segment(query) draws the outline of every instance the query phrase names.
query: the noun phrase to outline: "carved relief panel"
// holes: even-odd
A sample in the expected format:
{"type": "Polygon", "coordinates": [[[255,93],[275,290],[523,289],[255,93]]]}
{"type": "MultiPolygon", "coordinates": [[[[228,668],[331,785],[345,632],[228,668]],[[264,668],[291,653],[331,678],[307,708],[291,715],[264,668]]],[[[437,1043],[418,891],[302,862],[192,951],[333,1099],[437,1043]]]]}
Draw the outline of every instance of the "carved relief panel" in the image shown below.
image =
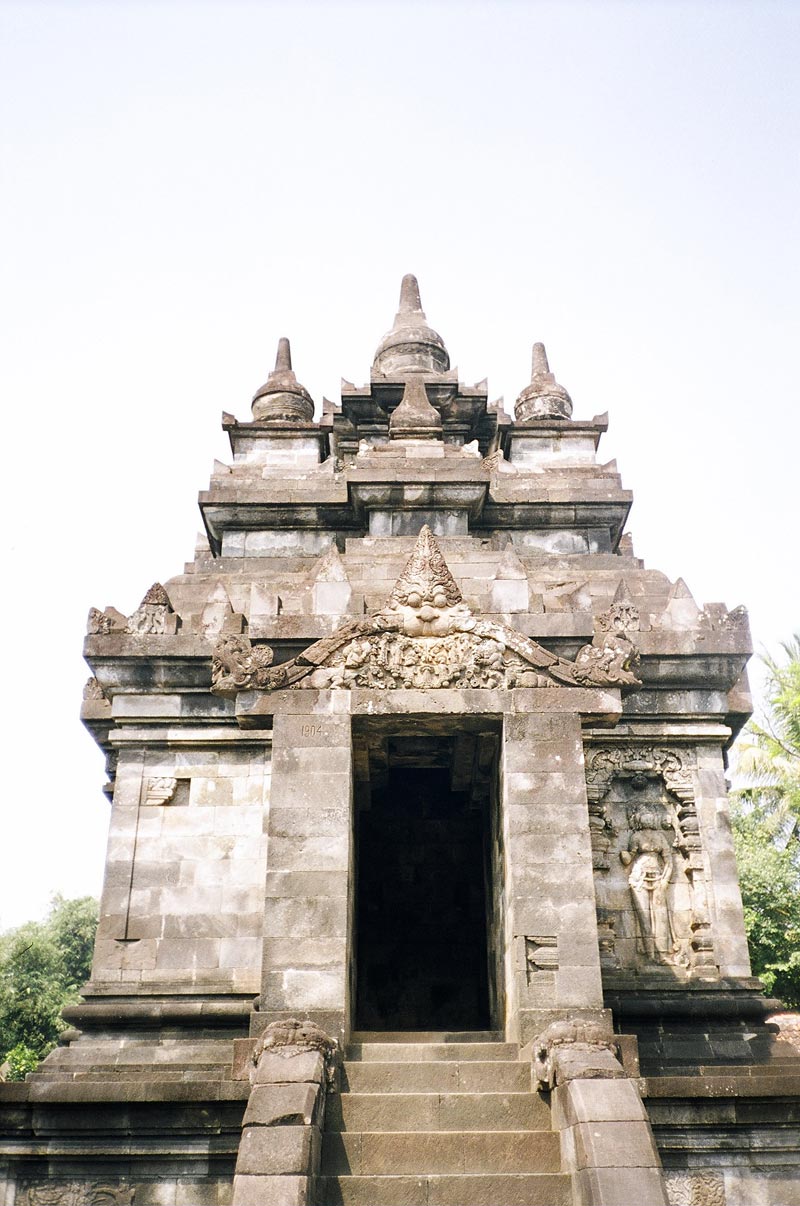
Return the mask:
{"type": "Polygon", "coordinates": [[[45,1182],[27,1182],[20,1186],[21,1196],[18,1200],[21,1206],[133,1206],[135,1199],[135,1191],[130,1185],[114,1184],[104,1181],[57,1181],[49,1179],[45,1182]]]}
{"type": "Polygon", "coordinates": [[[717,976],[707,903],[706,875],[688,754],[664,747],[597,747],[587,755],[587,782],[601,960],[605,971],[644,975],[669,973],[684,978],[691,975],[708,979],[717,976]]]}

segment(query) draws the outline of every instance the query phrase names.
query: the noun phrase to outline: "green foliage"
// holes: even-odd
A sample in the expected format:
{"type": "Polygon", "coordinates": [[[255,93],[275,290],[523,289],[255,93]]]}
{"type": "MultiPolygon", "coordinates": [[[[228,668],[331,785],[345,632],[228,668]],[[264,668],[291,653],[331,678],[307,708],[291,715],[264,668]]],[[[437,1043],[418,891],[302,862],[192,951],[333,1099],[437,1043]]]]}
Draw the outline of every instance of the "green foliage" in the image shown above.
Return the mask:
{"type": "Polygon", "coordinates": [[[39,1062],[40,1057],[35,1050],[22,1043],[18,1043],[6,1054],[6,1061],[8,1069],[6,1079],[10,1081],[22,1081],[28,1072],[34,1071],[39,1062]]]}
{"type": "Polygon", "coordinates": [[[749,723],[737,748],[736,776],[743,781],[736,794],[741,801],[755,805],[784,822],[788,839],[795,837],[800,830],[800,634],[795,634],[792,640],[782,646],[786,659],[780,662],[767,655],[762,659],[768,671],[766,685],[767,697],[763,717],[749,723]]]}
{"type": "Polygon", "coordinates": [[[10,1079],[20,1079],[51,1050],[64,1026],[61,1010],[78,999],[78,990],[89,974],[98,910],[97,902],[89,897],[70,900],[55,896],[47,919],[43,922],[29,922],[0,936],[0,1063],[10,1062],[10,1079]]]}
{"type": "Polygon", "coordinates": [[[785,657],[779,661],[768,656],[763,659],[768,671],[766,700],[763,717],[749,724],[736,750],[735,777],[738,785],[733,794],[733,825],[746,925],[754,972],[761,977],[767,990],[779,996],[788,1005],[800,1008],[800,634],[782,646],[785,657]]]}
{"type": "Polygon", "coordinates": [[[798,842],[788,844],[775,816],[756,806],[733,801],[733,827],[746,927],[754,973],[761,978],[767,991],[778,996],[789,1006],[800,1007],[800,862],[798,842]]]}

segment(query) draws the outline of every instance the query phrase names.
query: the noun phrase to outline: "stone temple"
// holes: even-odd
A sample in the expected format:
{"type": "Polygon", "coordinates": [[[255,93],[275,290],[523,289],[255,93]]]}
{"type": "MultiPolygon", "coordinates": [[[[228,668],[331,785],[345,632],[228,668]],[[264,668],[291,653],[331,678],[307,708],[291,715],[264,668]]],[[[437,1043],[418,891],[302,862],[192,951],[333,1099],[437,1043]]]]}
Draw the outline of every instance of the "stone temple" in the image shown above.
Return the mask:
{"type": "Polygon", "coordinates": [[[644,565],[624,531],[631,502],[614,465],[596,456],[608,418],[578,419],[540,344],[511,418],[480,384],[462,385],[408,275],[393,326],[377,347],[367,387],[342,382],[341,404],[315,404],[294,373],[287,339],[245,422],[224,414],[232,454],[198,498],[206,533],[185,571],[151,588],[130,617],[110,607],[89,612],[84,723],[107,755],[112,819],[93,973],[58,1047],[24,1083],[0,1085],[0,1202],[8,1206],[796,1206],[800,1201],[800,1061],[767,1018],[776,1007],[751,975],[728,816],[725,752],[751,709],[744,669],[751,648],[745,611],[695,603],[686,585],[644,565]]]}

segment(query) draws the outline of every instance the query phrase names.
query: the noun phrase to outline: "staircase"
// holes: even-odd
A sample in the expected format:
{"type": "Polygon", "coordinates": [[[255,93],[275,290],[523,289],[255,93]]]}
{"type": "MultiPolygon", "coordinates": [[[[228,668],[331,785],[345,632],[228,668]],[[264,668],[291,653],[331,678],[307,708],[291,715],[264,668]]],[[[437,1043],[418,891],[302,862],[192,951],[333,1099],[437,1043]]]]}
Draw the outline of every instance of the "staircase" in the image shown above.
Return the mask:
{"type": "Polygon", "coordinates": [[[373,1032],[354,1035],[343,1065],[341,1092],[328,1098],[318,1200],[322,1206],[571,1206],[570,1178],[560,1172],[559,1137],[550,1130],[550,1107],[532,1090],[530,1065],[518,1061],[518,1048],[489,1032],[463,1034],[373,1032]]]}

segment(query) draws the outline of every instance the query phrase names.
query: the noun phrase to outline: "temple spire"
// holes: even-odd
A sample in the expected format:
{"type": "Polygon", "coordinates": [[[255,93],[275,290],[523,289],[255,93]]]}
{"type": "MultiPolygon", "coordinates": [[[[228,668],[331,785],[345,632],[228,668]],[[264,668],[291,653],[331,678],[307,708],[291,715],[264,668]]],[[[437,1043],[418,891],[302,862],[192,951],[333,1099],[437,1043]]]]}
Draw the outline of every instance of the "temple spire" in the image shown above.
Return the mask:
{"type": "Polygon", "coordinates": [[[256,421],[268,423],[309,423],[313,421],[314,403],[307,390],[298,382],[292,367],[290,342],[288,338],[281,337],[278,343],[274,370],[269,375],[267,381],[255,394],[252,404],[253,417],[256,421]]]}
{"type": "Polygon", "coordinates": [[[533,344],[531,382],[520,394],[515,405],[515,416],[518,422],[541,419],[569,419],[572,414],[572,401],[566,389],[557,382],[555,376],[550,370],[548,359],[544,343],[537,342],[533,344]]]}
{"type": "Polygon", "coordinates": [[[382,339],[375,354],[372,369],[373,376],[391,376],[404,377],[410,373],[438,374],[449,371],[450,359],[441,336],[429,327],[422,305],[417,278],[412,274],[407,274],[402,278],[399,305],[392,328],[382,339]]]}

